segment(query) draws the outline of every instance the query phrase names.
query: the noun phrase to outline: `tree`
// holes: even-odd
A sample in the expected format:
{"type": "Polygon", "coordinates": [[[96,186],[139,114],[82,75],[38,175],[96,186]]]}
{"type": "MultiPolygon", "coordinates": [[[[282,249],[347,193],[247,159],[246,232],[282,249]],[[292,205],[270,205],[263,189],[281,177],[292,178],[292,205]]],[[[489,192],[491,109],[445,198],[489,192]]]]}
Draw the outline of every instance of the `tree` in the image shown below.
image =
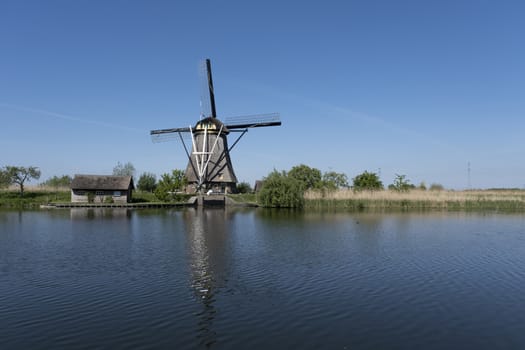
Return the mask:
{"type": "Polygon", "coordinates": [[[323,175],[322,180],[323,186],[330,189],[347,188],[349,187],[348,178],[346,174],[342,173],[338,173],[334,171],[329,171],[331,172],[325,172],[323,175]]]}
{"type": "Polygon", "coordinates": [[[279,172],[275,170],[268,175],[268,176],[264,178],[264,185],[259,193],[258,200],[261,205],[268,207],[299,208],[304,205],[304,187],[303,189],[304,184],[299,180],[286,174],[286,172],[279,172]]]}
{"type": "Polygon", "coordinates": [[[443,185],[436,183],[432,183],[429,188],[432,191],[440,191],[444,190],[444,189],[443,185]]]}
{"type": "Polygon", "coordinates": [[[10,184],[15,184],[19,185],[20,191],[20,196],[23,196],[24,192],[24,185],[26,181],[33,179],[39,179],[41,174],[40,170],[36,167],[29,167],[5,166],[3,171],[2,179],[10,184]]]}
{"type": "Polygon", "coordinates": [[[392,185],[393,186],[389,186],[389,188],[399,192],[407,192],[412,188],[414,188],[414,185],[410,184],[410,180],[406,179],[406,175],[403,175],[395,174],[396,176],[392,185]]]}
{"type": "Polygon", "coordinates": [[[121,164],[119,161],[116,166],[113,169],[113,175],[116,176],[134,176],[135,172],[135,168],[131,162],[127,162],[126,164],[121,164]]]}
{"type": "Polygon", "coordinates": [[[144,172],[140,177],[137,184],[138,189],[142,191],[153,192],[156,188],[157,184],[156,175],[152,173],[144,172]]]}
{"type": "Polygon", "coordinates": [[[4,169],[0,169],[0,188],[4,188],[8,187],[11,183],[11,181],[7,173],[4,169]]]}
{"type": "Polygon", "coordinates": [[[163,201],[168,201],[176,198],[176,192],[180,192],[186,187],[187,181],[185,175],[184,170],[174,169],[171,174],[167,173],[161,175],[161,179],[160,179],[154,192],[156,197],[163,201]]]}
{"type": "Polygon", "coordinates": [[[314,188],[319,188],[322,186],[322,182],[321,171],[315,168],[312,168],[304,164],[300,164],[300,165],[292,167],[292,168],[287,174],[288,177],[298,180],[302,184],[303,190],[314,188]]]}
{"type": "Polygon", "coordinates": [[[238,183],[236,187],[237,187],[237,191],[240,193],[249,193],[253,191],[249,183],[245,182],[242,182],[238,183]]]}
{"type": "Polygon", "coordinates": [[[353,178],[353,187],[354,191],[359,191],[366,190],[370,191],[381,190],[383,189],[383,185],[376,173],[366,171],[361,174],[353,178]]]}
{"type": "Polygon", "coordinates": [[[68,175],[64,175],[60,177],[54,176],[45,181],[45,182],[41,184],[45,186],[53,187],[56,189],[60,187],[69,187],[71,184],[72,180],[71,176],[68,175]]]}

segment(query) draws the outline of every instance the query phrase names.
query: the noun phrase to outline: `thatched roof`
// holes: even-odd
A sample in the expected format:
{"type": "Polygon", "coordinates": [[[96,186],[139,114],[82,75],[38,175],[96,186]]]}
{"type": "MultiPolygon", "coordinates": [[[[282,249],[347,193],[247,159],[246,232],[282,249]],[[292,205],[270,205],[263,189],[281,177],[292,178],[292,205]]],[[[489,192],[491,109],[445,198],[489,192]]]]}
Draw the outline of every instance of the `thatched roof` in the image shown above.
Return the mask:
{"type": "Polygon", "coordinates": [[[128,190],[129,188],[134,189],[133,177],[129,176],[121,176],[99,175],[75,175],[75,176],[71,184],[71,189],[84,190],[128,190]]]}

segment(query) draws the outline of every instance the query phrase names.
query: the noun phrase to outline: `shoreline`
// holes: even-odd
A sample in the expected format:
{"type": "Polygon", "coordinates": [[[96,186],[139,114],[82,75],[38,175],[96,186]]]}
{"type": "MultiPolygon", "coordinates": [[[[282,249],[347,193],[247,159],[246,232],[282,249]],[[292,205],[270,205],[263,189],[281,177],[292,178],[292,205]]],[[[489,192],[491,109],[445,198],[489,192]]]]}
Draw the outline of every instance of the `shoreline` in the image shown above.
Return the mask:
{"type": "MultiPolygon", "coordinates": [[[[346,189],[333,191],[307,191],[304,195],[304,210],[329,210],[362,211],[490,211],[525,212],[525,190],[486,190],[464,191],[428,191],[414,190],[407,192],[378,191],[374,192],[355,192],[346,189]]],[[[162,202],[149,200],[142,194],[137,195],[136,202],[128,203],[71,203],[68,191],[55,191],[51,192],[29,191],[22,198],[14,191],[0,191],[0,209],[25,209],[88,208],[126,208],[130,209],[165,208],[179,208],[197,206],[196,199],[185,202],[162,202]]],[[[256,201],[256,194],[249,195],[230,195],[222,197],[222,203],[218,206],[255,207],[261,207],[256,201]]]]}

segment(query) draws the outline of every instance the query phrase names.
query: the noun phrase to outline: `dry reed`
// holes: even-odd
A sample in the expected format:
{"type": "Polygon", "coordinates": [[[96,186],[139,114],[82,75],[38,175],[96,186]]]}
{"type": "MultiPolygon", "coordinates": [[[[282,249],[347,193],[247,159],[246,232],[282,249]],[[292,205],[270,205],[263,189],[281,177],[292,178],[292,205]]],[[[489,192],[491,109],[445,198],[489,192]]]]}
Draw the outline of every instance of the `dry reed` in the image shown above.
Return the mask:
{"type": "MultiPolygon", "coordinates": [[[[71,187],[67,186],[61,186],[57,187],[44,185],[25,185],[24,187],[24,191],[27,192],[69,192],[71,187]]],[[[10,192],[16,192],[20,190],[20,189],[19,185],[13,184],[15,185],[11,185],[7,188],[3,190],[5,191],[10,192]]]]}
{"type": "Polygon", "coordinates": [[[359,209],[375,208],[384,209],[443,209],[448,210],[471,209],[521,210],[525,210],[525,191],[515,190],[504,190],[448,191],[435,191],[413,190],[406,192],[399,192],[387,190],[379,191],[364,191],[354,192],[351,188],[333,191],[309,190],[304,195],[307,207],[339,207],[359,209]]]}
{"type": "Polygon", "coordinates": [[[502,200],[521,201],[525,201],[525,191],[516,190],[502,191],[479,190],[475,191],[434,191],[412,190],[408,192],[400,192],[387,190],[379,191],[354,191],[350,189],[340,189],[342,190],[330,191],[309,190],[305,194],[305,199],[310,200],[326,199],[331,200],[357,200],[361,199],[368,200],[394,200],[399,201],[403,200],[418,201],[436,201],[440,202],[451,201],[480,200],[490,200],[497,201],[502,200]]]}

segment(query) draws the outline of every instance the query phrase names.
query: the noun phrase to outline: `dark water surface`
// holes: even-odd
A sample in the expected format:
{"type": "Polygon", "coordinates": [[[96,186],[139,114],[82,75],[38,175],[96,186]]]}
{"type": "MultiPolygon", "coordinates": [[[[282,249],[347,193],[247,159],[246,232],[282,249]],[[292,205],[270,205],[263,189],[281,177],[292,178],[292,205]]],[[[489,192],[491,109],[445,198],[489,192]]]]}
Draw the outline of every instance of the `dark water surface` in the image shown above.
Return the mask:
{"type": "Polygon", "coordinates": [[[68,348],[105,349],[194,348],[235,349],[525,349],[525,216],[448,213],[412,214],[334,213],[295,213],[286,211],[181,210],[142,211],[78,209],[35,212],[0,211],[0,349],[45,349],[68,348]]]}

